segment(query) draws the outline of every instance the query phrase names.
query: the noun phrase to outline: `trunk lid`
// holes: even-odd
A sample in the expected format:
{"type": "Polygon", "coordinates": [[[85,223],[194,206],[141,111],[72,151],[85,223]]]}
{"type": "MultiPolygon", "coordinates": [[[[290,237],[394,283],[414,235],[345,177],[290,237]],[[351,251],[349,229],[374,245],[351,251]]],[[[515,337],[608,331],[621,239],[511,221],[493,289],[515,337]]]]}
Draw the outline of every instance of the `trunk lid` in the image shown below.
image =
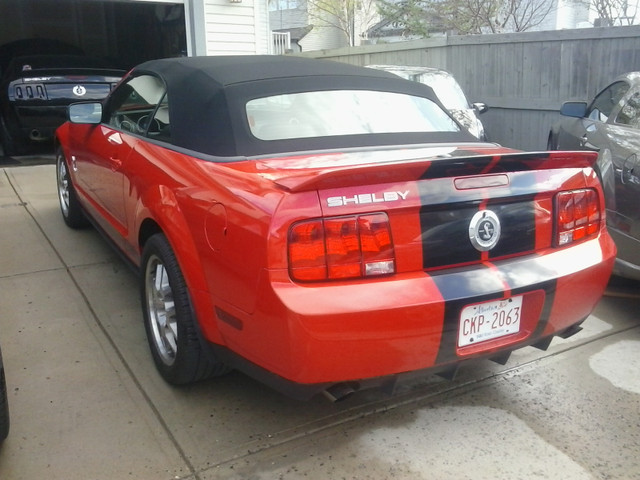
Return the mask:
{"type": "Polygon", "coordinates": [[[489,144],[472,144],[460,147],[443,145],[417,149],[340,153],[257,161],[257,171],[291,193],[316,191],[324,218],[384,212],[388,215],[396,258],[396,273],[422,270],[434,270],[468,265],[538,252],[554,246],[554,198],[559,191],[569,189],[584,189],[596,155],[590,152],[547,152],[523,153],[489,144]]]}

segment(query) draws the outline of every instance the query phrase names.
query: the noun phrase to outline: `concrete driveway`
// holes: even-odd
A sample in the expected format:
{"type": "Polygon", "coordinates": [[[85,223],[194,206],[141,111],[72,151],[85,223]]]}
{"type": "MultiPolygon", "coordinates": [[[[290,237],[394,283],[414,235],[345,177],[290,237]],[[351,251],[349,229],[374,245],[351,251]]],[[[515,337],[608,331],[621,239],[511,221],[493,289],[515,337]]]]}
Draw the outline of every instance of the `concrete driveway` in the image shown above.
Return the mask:
{"type": "Polygon", "coordinates": [[[393,398],[377,391],[361,392],[343,403],[332,404],[320,397],[304,403],[291,400],[238,373],[184,388],[169,387],[156,373],[146,343],[139,305],[136,277],[93,229],[73,231],[64,226],[58,208],[53,164],[0,168],[0,340],[5,360],[11,416],[11,433],[0,449],[0,480],[68,479],[121,479],[424,479],[640,479],[640,303],[637,284],[615,283],[579,334],[567,340],[555,339],[547,353],[528,347],[516,352],[504,367],[487,361],[464,367],[454,382],[431,376],[403,384],[393,398]]]}

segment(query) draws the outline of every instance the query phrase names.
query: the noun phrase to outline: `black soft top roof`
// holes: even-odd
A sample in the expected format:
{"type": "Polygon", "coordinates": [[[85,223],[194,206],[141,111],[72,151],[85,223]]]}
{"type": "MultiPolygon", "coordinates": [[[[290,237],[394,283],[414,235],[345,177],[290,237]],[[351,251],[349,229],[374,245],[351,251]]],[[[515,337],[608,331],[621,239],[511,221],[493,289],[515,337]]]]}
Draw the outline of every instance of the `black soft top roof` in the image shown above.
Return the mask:
{"type": "Polygon", "coordinates": [[[468,141],[474,139],[464,131],[452,133],[415,133],[378,135],[357,135],[266,141],[257,139],[250,133],[245,110],[246,102],[252,99],[288,93],[321,90],[358,89],[404,93],[428,98],[441,105],[432,90],[423,84],[407,81],[389,73],[338,62],[286,56],[244,56],[229,56],[186,57],[148,61],[134,68],[131,75],[152,74],[161,78],[167,87],[171,124],[172,143],[179,147],[216,156],[251,156],[275,153],[379,145],[422,143],[438,141],[468,141]]]}
{"type": "Polygon", "coordinates": [[[363,77],[396,78],[386,72],[373,71],[341,62],[275,55],[240,55],[236,56],[216,56],[188,57],[154,60],[139,65],[135,70],[143,70],[158,73],[170,83],[179,82],[190,79],[194,73],[200,73],[220,87],[246,82],[251,82],[269,79],[281,79],[289,77],[345,76],[363,77]]]}

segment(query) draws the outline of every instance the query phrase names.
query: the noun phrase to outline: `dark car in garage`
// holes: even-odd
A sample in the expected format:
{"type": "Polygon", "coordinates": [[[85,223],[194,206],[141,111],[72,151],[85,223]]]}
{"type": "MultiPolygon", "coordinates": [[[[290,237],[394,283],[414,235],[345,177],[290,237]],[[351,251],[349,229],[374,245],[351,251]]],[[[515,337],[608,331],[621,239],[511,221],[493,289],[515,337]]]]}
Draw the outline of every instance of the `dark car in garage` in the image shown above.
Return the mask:
{"type": "Polygon", "coordinates": [[[614,273],[624,277],[640,280],[640,183],[640,72],[630,72],[618,77],[598,94],[591,102],[564,102],[560,112],[564,117],[553,126],[549,135],[549,149],[560,150],[590,150],[599,152],[596,168],[603,184],[605,196],[608,229],[617,245],[618,253],[614,273]]]}
{"type": "Polygon", "coordinates": [[[0,138],[5,156],[27,154],[33,145],[51,141],[56,128],[66,120],[66,107],[71,103],[83,100],[101,100],[107,95],[124,74],[123,70],[114,68],[110,63],[102,59],[83,55],[53,54],[14,56],[3,70],[0,80],[0,138]]]}

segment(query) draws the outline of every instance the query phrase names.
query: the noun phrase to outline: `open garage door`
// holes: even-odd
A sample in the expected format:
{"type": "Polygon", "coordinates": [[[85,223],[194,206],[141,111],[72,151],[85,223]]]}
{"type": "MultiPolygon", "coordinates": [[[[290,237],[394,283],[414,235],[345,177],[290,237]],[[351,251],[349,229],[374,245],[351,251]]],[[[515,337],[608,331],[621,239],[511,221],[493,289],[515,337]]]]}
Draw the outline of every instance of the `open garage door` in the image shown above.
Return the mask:
{"type": "Polygon", "coordinates": [[[55,129],[66,120],[66,106],[75,101],[104,98],[123,74],[135,65],[150,59],[187,55],[184,0],[163,1],[83,0],[0,0],[0,155],[0,165],[13,157],[51,151],[55,129]]]}
{"type": "Polygon", "coordinates": [[[0,5],[0,45],[26,38],[41,38],[59,40],[81,48],[86,54],[106,58],[121,68],[127,69],[146,60],[165,57],[183,56],[187,54],[184,0],[164,1],[72,0],[1,0],[0,5]]]}

